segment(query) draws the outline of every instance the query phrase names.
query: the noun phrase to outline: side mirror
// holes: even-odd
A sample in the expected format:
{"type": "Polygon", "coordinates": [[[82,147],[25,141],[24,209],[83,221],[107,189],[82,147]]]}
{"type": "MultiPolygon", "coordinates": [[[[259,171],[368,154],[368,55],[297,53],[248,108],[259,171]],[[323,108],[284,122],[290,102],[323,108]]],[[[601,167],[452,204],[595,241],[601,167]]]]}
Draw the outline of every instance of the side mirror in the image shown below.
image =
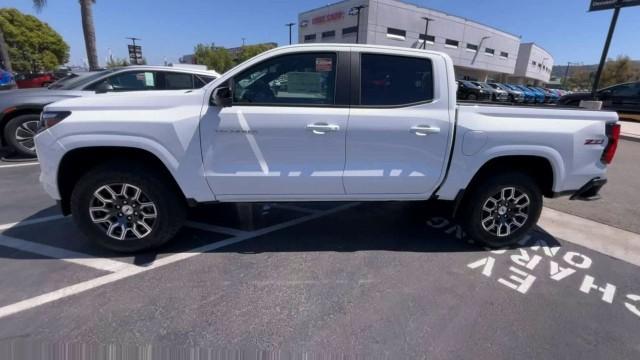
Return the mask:
{"type": "Polygon", "coordinates": [[[230,107],[232,103],[232,93],[230,88],[226,86],[217,87],[213,92],[210,100],[210,104],[222,108],[226,107],[230,107]]]}
{"type": "Polygon", "coordinates": [[[113,86],[106,81],[102,81],[95,89],[95,93],[97,94],[106,93],[114,90],[113,86]]]}

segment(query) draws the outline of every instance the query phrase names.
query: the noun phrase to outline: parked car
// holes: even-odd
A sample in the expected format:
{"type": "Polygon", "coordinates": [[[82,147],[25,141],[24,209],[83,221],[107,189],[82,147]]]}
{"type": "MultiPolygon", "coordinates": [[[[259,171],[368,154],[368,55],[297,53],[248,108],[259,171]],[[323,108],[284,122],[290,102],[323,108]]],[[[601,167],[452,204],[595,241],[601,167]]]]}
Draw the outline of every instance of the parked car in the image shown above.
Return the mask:
{"type": "Polygon", "coordinates": [[[505,85],[517,91],[521,91],[523,94],[525,103],[534,103],[535,101],[535,94],[530,90],[528,88],[513,84],[509,84],[505,85]]]}
{"type": "Polygon", "coordinates": [[[61,204],[62,214],[70,214],[87,238],[115,251],[136,251],[162,245],[177,233],[185,219],[186,207],[208,202],[311,201],[448,200],[454,202],[454,216],[462,223],[468,236],[495,248],[515,243],[535,225],[541,213],[543,196],[551,197],[570,194],[572,199],[595,199],[606,180],[606,170],[615,153],[620,132],[615,112],[489,105],[456,103],[453,61],[445,53],[404,48],[351,44],[305,44],[272,49],[244,62],[200,90],[120,94],[65,99],[47,106],[42,115],[43,131],[36,136],[43,188],[61,204]],[[288,80],[288,90],[276,92],[272,88],[284,74],[288,80]],[[352,76],[337,76],[346,69],[352,76]]]}
{"type": "Polygon", "coordinates": [[[497,102],[504,102],[508,101],[509,97],[508,93],[505,91],[501,89],[497,88],[497,89],[484,82],[480,82],[474,81],[475,82],[471,82],[477,86],[478,86],[484,90],[489,92],[491,97],[490,100],[497,102]]]}
{"type": "Polygon", "coordinates": [[[523,92],[519,90],[513,89],[505,84],[499,83],[488,83],[492,88],[496,89],[500,89],[506,92],[508,96],[508,101],[516,103],[520,103],[525,101],[524,93],[523,92]]]}
{"type": "Polygon", "coordinates": [[[7,71],[0,69],[0,90],[5,90],[15,88],[16,85],[15,82],[13,74],[7,71]]]}
{"type": "Polygon", "coordinates": [[[491,99],[492,93],[481,88],[470,81],[464,80],[457,80],[457,98],[472,101],[487,101],[491,99]]]}
{"type": "Polygon", "coordinates": [[[73,74],[51,84],[50,88],[30,89],[21,89],[4,91],[0,97],[0,135],[0,145],[7,146],[20,155],[32,157],[36,155],[33,137],[37,131],[40,114],[45,105],[62,99],[92,95],[99,93],[130,91],[153,90],[194,89],[200,88],[220,75],[215,72],[166,67],[162,66],[130,66],[116,69],[94,72],[73,74]]]}
{"type": "MultiPolygon", "coordinates": [[[[624,113],[640,113],[640,82],[630,82],[616,85],[602,89],[597,92],[597,98],[603,102],[603,109],[611,110],[624,113]]],[[[574,93],[563,96],[559,100],[557,104],[571,106],[578,106],[581,100],[591,100],[591,93],[574,93]]]]}
{"type": "Polygon", "coordinates": [[[545,94],[545,92],[532,86],[526,86],[529,90],[533,92],[535,96],[535,102],[538,103],[542,104],[546,102],[547,97],[545,94]]]}
{"type": "Polygon", "coordinates": [[[549,103],[557,103],[558,99],[559,101],[560,96],[556,90],[555,89],[541,88],[547,94],[549,98],[549,103]]]}
{"type": "Polygon", "coordinates": [[[534,91],[528,87],[523,85],[512,85],[524,92],[527,99],[528,99],[527,102],[534,103],[539,103],[543,102],[544,96],[534,91]]]}
{"type": "Polygon", "coordinates": [[[42,73],[24,74],[25,73],[16,75],[16,84],[19,89],[48,87],[48,86],[55,81],[53,74],[47,73],[42,73]]]}

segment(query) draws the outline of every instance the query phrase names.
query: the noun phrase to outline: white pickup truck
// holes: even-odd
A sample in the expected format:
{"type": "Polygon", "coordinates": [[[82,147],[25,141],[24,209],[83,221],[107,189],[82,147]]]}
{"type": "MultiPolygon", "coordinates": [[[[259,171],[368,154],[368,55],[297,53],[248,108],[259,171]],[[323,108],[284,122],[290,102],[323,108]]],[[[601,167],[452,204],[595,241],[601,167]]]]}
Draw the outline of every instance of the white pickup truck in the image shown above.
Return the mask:
{"type": "Polygon", "coordinates": [[[48,193],[60,203],[64,214],[72,213],[79,228],[93,241],[116,251],[135,251],[161,245],[173,237],[185,219],[186,207],[211,202],[370,201],[422,201],[433,199],[455,201],[456,214],[470,236],[494,247],[514,243],[537,222],[542,208],[542,197],[569,195],[574,199],[595,199],[606,180],[606,170],[616,150],[619,133],[616,113],[611,112],[456,103],[456,85],[452,61],[446,54],[415,49],[360,45],[319,44],[287,46],[268,51],[230,70],[202,89],[143,93],[111,94],[65,100],[47,106],[41,118],[42,131],[35,138],[41,166],[41,182],[48,193]]]}

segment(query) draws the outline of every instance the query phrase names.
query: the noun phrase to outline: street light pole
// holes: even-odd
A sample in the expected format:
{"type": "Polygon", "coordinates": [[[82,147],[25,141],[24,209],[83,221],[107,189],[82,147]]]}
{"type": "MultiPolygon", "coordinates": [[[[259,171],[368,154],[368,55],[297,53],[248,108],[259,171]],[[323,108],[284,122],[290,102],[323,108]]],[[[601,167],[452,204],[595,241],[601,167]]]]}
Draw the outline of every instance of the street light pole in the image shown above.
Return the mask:
{"type": "Polygon", "coordinates": [[[569,69],[571,65],[579,65],[579,62],[568,62],[566,67],[564,76],[563,81],[563,86],[565,89],[566,90],[569,73],[569,69]]]}
{"type": "Polygon", "coordinates": [[[288,23],[284,25],[289,27],[289,43],[291,46],[292,42],[292,26],[293,26],[296,24],[292,22],[290,23],[288,23]]]}
{"type": "Polygon", "coordinates": [[[428,29],[429,23],[430,21],[434,21],[435,20],[427,17],[422,17],[422,19],[426,21],[424,36],[424,40],[422,46],[423,49],[426,49],[426,45],[428,33],[428,29]]]}
{"type": "Polygon", "coordinates": [[[349,12],[350,15],[355,15],[357,16],[356,33],[356,44],[359,43],[359,32],[360,18],[360,14],[362,9],[366,8],[366,5],[357,5],[359,6],[352,7],[349,12]]]}

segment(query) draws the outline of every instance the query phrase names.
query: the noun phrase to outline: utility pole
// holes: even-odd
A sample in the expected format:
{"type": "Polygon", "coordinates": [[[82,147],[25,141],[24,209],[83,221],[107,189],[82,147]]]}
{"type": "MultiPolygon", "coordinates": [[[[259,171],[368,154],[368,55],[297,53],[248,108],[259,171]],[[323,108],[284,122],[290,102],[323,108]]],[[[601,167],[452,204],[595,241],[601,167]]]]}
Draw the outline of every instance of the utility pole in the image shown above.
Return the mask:
{"type": "Polygon", "coordinates": [[[367,7],[366,5],[357,5],[359,6],[352,7],[349,11],[349,15],[353,16],[357,16],[356,33],[356,44],[359,43],[359,34],[360,16],[361,10],[367,7]]]}
{"type": "Polygon", "coordinates": [[[292,27],[296,24],[292,22],[290,23],[285,24],[289,29],[289,43],[291,46],[292,42],[292,27]]]}
{"type": "Polygon", "coordinates": [[[434,21],[435,20],[427,17],[422,17],[422,19],[426,21],[426,23],[424,35],[424,40],[422,46],[423,49],[426,49],[426,45],[428,33],[428,29],[429,23],[430,21],[434,21]]]}
{"type": "Polygon", "coordinates": [[[563,81],[563,87],[566,90],[569,73],[570,66],[573,65],[578,65],[581,63],[577,62],[568,62],[566,67],[564,76],[563,81]]]}
{"type": "Polygon", "coordinates": [[[242,47],[246,46],[245,45],[245,42],[246,38],[244,37],[240,38],[242,39],[242,47]]]}

